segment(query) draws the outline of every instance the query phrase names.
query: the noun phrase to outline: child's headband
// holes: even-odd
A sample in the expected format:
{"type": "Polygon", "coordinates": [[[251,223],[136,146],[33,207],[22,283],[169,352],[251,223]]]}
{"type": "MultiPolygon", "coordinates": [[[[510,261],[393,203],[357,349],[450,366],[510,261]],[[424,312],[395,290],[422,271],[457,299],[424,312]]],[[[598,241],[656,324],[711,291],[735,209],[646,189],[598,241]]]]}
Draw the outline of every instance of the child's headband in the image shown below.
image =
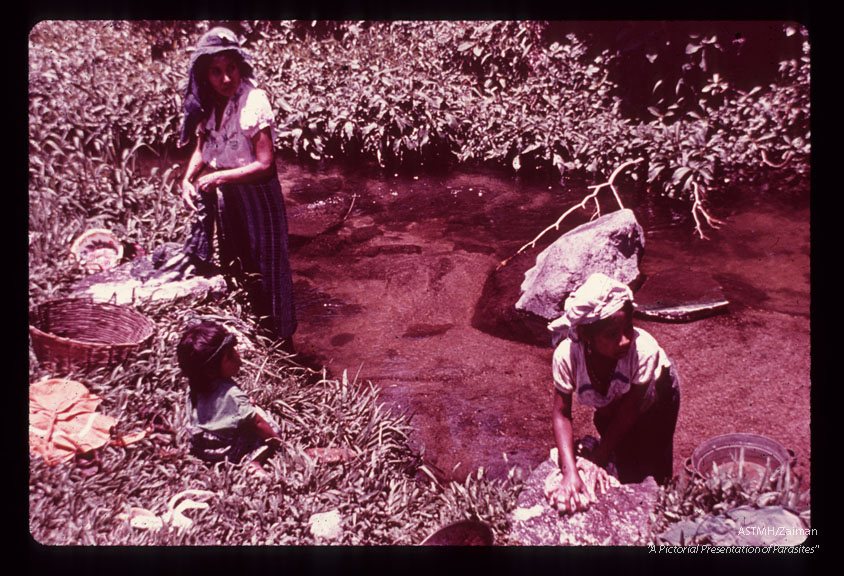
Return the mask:
{"type": "Polygon", "coordinates": [[[224,338],[222,342],[216,350],[203,362],[203,366],[206,366],[216,359],[226,347],[230,345],[235,344],[237,340],[235,336],[231,334],[227,334],[224,338]]]}

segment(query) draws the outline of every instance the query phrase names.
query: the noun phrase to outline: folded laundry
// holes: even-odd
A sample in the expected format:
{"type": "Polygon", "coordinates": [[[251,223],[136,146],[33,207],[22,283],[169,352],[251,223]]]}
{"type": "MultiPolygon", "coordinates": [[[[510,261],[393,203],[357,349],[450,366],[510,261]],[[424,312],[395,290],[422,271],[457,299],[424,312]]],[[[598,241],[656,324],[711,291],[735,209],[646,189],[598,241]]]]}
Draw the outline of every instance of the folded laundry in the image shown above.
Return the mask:
{"type": "Polygon", "coordinates": [[[55,465],[72,459],[75,455],[85,453],[105,445],[110,440],[110,430],[117,422],[114,418],[95,412],[101,401],[100,397],[88,391],[84,384],[68,379],[46,379],[30,385],[29,396],[30,401],[29,430],[30,451],[43,458],[48,465],[55,465]]]}

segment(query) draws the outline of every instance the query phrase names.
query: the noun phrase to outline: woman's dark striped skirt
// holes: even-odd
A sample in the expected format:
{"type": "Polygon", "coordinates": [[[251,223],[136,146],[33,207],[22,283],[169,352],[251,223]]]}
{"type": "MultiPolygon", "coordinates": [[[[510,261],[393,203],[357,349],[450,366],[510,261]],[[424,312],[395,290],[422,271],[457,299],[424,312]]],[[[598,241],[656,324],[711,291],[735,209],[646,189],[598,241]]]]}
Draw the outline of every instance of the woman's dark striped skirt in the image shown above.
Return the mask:
{"type": "Polygon", "coordinates": [[[201,199],[198,218],[185,248],[197,262],[210,262],[214,204],[216,209],[220,262],[227,271],[244,277],[254,313],[261,318],[261,325],[280,339],[287,339],[295,332],[297,324],[294,307],[292,278],[288,253],[288,230],[284,200],[278,179],[275,175],[265,182],[254,184],[228,184],[219,186],[216,203],[212,194],[201,199]]]}

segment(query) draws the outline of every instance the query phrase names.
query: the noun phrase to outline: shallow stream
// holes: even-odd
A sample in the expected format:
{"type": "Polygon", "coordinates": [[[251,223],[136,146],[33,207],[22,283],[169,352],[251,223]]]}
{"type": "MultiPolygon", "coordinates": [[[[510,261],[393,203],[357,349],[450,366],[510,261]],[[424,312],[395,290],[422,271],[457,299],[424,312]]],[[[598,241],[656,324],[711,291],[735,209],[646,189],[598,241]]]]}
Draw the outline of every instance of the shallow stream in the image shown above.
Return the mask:
{"type": "MultiPolygon", "coordinates": [[[[318,357],[335,376],[347,370],[350,378],[376,383],[385,402],[412,415],[414,445],[423,449],[428,463],[447,476],[461,479],[482,465],[490,476],[501,476],[513,464],[527,470],[542,462],[552,448],[550,345],[515,339],[505,331],[482,330],[478,311],[487,280],[498,264],[513,254],[589,193],[586,188],[527,184],[488,173],[454,173],[444,177],[369,176],[334,169],[317,171],[283,164],[280,176],[290,216],[292,265],[299,324],[296,340],[299,351],[318,357]],[[337,225],[311,237],[297,234],[297,221],[308,218],[308,211],[333,211],[337,225]]],[[[729,312],[687,323],[636,322],[658,338],[680,370],[684,392],[675,440],[675,472],[700,441],[721,433],[750,432],[767,435],[795,451],[804,466],[809,458],[809,343],[809,191],[759,190],[740,194],[712,214],[726,223],[718,230],[704,228],[709,240],[697,238],[685,204],[676,207],[621,195],[626,206],[633,209],[647,236],[642,271],[646,276],[678,267],[710,274],[730,302],[729,312]]],[[[576,436],[593,432],[590,412],[575,405],[574,422],[576,436]]],[[[549,241],[590,218],[592,206],[569,217],[549,241]]],[[[604,196],[604,211],[614,208],[604,196]]],[[[540,251],[529,250],[530,261],[540,251]]]]}

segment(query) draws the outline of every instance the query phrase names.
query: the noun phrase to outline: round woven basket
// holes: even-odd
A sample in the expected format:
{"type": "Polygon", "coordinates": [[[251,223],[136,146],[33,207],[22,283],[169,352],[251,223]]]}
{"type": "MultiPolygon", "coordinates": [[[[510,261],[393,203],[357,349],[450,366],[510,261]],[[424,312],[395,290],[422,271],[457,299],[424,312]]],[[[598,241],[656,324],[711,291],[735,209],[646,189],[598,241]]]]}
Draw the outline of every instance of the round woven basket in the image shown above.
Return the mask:
{"type": "Polygon", "coordinates": [[[154,332],[154,324],[142,314],[127,306],[96,302],[92,300],[68,298],[48,301],[39,305],[30,312],[30,332],[33,349],[39,361],[57,370],[65,371],[88,370],[99,367],[111,367],[123,362],[132,352],[150,340],[154,332]]]}
{"type": "Polygon", "coordinates": [[[123,257],[123,245],[113,233],[107,229],[97,228],[88,230],[79,236],[72,244],[70,251],[89,273],[106,271],[115,267],[123,257]]]}

